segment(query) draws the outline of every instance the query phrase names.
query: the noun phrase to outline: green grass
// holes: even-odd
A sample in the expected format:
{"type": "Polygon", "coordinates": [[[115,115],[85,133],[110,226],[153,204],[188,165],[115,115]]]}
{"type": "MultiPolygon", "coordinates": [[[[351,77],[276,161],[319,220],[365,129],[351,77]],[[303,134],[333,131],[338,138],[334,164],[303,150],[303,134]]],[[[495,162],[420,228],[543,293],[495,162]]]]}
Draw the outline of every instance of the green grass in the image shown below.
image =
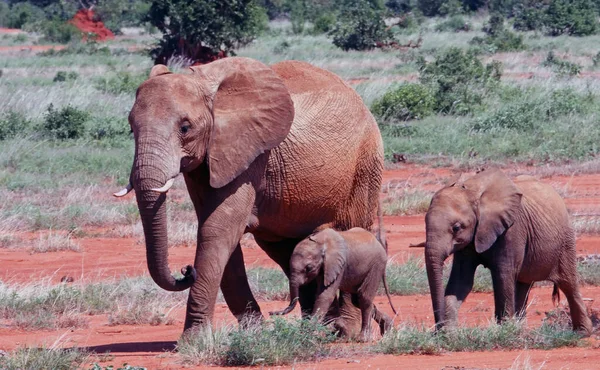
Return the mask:
{"type": "Polygon", "coordinates": [[[524,323],[514,320],[509,320],[500,325],[493,323],[486,327],[459,327],[445,330],[435,333],[428,328],[409,325],[404,325],[389,331],[375,347],[374,351],[387,354],[439,354],[445,352],[464,352],[527,349],[550,349],[562,347],[575,347],[580,345],[581,336],[571,330],[546,324],[536,329],[528,329],[524,323]]]}
{"type": "Polygon", "coordinates": [[[85,351],[76,348],[68,349],[46,348],[38,347],[23,347],[0,356],[0,367],[4,370],[44,369],[63,370],[67,370],[75,368],[79,368],[86,363],[89,356],[85,351]]]}
{"type": "Polygon", "coordinates": [[[387,216],[392,215],[404,215],[423,214],[427,212],[433,195],[431,192],[427,192],[416,190],[414,191],[395,191],[388,193],[382,201],[383,214],[387,216]]]}
{"type": "Polygon", "coordinates": [[[247,366],[258,365],[275,366],[307,361],[316,361],[327,356],[330,350],[327,344],[333,341],[335,337],[330,330],[313,320],[287,320],[280,317],[260,324],[250,324],[245,327],[216,329],[215,331],[207,330],[198,331],[181,339],[178,344],[178,351],[186,363],[197,364],[213,364],[229,366],[247,366]]]}

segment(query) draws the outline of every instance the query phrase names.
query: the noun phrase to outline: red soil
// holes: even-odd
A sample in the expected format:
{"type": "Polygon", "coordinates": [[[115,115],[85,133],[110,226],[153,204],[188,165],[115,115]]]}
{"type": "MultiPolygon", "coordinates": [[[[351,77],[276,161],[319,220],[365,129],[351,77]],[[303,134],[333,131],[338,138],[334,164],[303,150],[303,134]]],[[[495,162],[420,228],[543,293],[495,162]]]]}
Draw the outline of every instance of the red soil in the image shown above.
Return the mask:
{"type": "Polygon", "coordinates": [[[93,11],[85,9],[80,9],[69,22],[73,24],[76,27],[84,34],[83,39],[86,40],[89,34],[94,34],[93,39],[100,42],[102,41],[111,40],[115,38],[114,34],[108,29],[104,26],[103,22],[95,19],[93,11]]]}
{"type": "MultiPolygon", "coordinates": [[[[107,326],[107,315],[90,316],[88,329],[41,331],[36,332],[16,330],[0,321],[0,349],[9,350],[22,345],[45,344],[49,346],[57,342],[62,346],[76,346],[88,348],[99,353],[110,351],[112,358],[101,365],[128,363],[149,368],[181,369],[180,357],[172,350],[181,333],[185,309],[183,305],[170,314],[176,321],[170,326],[129,325],[107,326]]],[[[60,252],[31,255],[21,250],[0,249],[0,280],[9,283],[45,278],[57,283],[64,275],[74,277],[76,282],[147,274],[144,245],[137,240],[129,238],[86,238],[78,240],[82,247],[82,252],[60,252]]],[[[391,368],[405,368],[411,366],[421,369],[460,368],[508,368],[516,361],[529,361],[535,369],[543,363],[545,369],[571,368],[584,369],[596,368],[600,362],[600,354],[597,343],[593,339],[591,347],[561,349],[549,351],[503,351],[472,353],[453,353],[436,356],[414,355],[390,356],[368,356],[333,359],[311,364],[304,364],[301,368],[336,369],[391,368]]],[[[390,257],[396,262],[401,263],[411,256],[422,258],[423,249],[409,248],[409,244],[424,241],[424,215],[385,218],[390,257]]],[[[384,189],[392,190],[396,187],[412,187],[434,191],[458,175],[452,170],[423,168],[413,165],[404,165],[398,169],[384,172],[384,189]]],[[[600,188],[600,175],[582,175],[573,177],[558,176],[541,179],[563,192],[570,207],[594,212],[597,208],[600,188]]],[[[395,320],[398,325],[404,322],[421,323],[429,328],[433,323],[431,301],[428,295],[392,296],[393,302],[399,313],[395,320]]],[[[493,297],[491,293],[472,293],[461,308],[460,320],[469,325],[488,323],[493,317],[493,297]]],[[[529,325],[538,327],[546,312],[552,309],[551,287],[545,286],[532,289],[527,318],[529,325]]],[[[245,262],[248,267],[258,266],[277,267],[258,246],[248,240],[243,247],[245,262]]],[[[176,247],[170,249],[169,260],[173,271],[193,261],[194,248],[176,247]]],[[[600,236],[583,235],[577,239],[578,254],[600,253],[600,236]]],[[[215,325],[236,324],[225,303],[221,302],[216,305],[215,325]]],[[[597,308],[600,301],[600,287],[582,287],[584,297],[591,298],[593,307],[597,308]]],[[[263,312],[286,307],[286,301],[259,302],[263,312]]],[[[376,303],[380,309],[392,314],[385,297],[377,297],[376,303]]],[[[24,234],[24,240],[37,237],[24,234]]]]}

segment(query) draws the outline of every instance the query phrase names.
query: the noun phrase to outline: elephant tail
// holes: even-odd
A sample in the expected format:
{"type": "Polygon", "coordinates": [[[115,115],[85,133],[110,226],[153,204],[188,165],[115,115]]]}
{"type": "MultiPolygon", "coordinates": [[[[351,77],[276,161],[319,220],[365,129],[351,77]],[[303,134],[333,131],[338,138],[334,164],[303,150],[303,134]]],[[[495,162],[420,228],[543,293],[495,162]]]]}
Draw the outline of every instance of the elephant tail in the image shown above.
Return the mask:
{"type": "Polygon", "coordinates": [[[554,306],[558,306],[558,305],[560,302],[560,294],[558,286],[555,282],[554,285],[552,295],[552,301],[554,306]]]}
{"type": "Polygon", "coordinates": [[[383,222],[383,214],[381,200],[380,198],[378,201],[377,215],[378,219],[378,229],[376,237],[380,243],[381,243],[385,250],[387,255],[388,250],[388,246],[386,238],[384,225],[383,222]]]}
{"type": "Polygon", "coordinates": [[[385,270],[384,269],[383,280],[382,278],[384,287],[390,306],[391,307],[394,314],[397,315],[397,312],[392,303],[391,296],[390,296],[388,287],[385,274],[385,270]]]}

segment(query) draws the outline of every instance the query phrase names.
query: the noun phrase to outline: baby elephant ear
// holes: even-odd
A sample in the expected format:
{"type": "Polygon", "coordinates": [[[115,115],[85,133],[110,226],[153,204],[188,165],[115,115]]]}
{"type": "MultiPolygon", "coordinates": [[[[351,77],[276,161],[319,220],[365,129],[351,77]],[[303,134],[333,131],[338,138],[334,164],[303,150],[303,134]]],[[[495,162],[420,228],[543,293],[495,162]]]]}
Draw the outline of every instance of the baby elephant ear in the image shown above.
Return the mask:
{"type": "Polygon", "coordinates": [[[324,286],[327,287],[329,286],[338,279],[339,275],[343,273],[346,263],[348,250],[346,242],[339,233],[331,229],[323,230],[324,237],[322,241],[323,243],[323,252],[324,286]]]}
{"type": "Polygon", "coordinates": [[[513,182],[502,172],[498,170],[482,172],[469,180],[469,185],[473,185],[475,188],[479,187],[479,205],[477,210],[478,220],[474,243],[477,252],[480,253],[487,251],[504,232],[513,225],[521,205],[522,194],[513,182]]]}
{"type": "Polygon", "coordinates": [[[152,78],[157,76],[171,73],[167,66],[166,66],[162,64],[158,64],[154,66],[153,66],[149,75],[149,78],[152,78]]]}

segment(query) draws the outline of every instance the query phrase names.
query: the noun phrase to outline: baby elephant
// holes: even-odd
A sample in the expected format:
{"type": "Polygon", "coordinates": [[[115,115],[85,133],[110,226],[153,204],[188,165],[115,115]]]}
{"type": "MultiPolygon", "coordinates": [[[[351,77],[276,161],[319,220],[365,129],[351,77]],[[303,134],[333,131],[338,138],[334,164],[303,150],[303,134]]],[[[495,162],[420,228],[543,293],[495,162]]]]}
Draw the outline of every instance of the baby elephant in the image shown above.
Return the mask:
{"type": "Polygon", "coordinates": [[[332,229],[325,229],[310,236],[299,243],[295,248],[290,260],[290,274],[289,279],[291,302],[287,308],[281,311],[271,313],[271,315],[285,315],[293,310],[299,298],[299,287],[317,279],[317,295],[312,314],[320,319],[324,317],[335,298],[338,290],[351,293],[356,297],[362,315],[361,340],[368,340],[370,333],[370,320],[372,316],[378,323],[382,334],[391,327],[392,321],[389,316],[379,310],[374,306],[373,301],[378,289],[379,283],[383,280],[384,287],[394,314],[396,313],[390,298],[385,278],[387,252],[371,232],[360,228],[354,228],[347,231],[338,232],[332,229]]]}

